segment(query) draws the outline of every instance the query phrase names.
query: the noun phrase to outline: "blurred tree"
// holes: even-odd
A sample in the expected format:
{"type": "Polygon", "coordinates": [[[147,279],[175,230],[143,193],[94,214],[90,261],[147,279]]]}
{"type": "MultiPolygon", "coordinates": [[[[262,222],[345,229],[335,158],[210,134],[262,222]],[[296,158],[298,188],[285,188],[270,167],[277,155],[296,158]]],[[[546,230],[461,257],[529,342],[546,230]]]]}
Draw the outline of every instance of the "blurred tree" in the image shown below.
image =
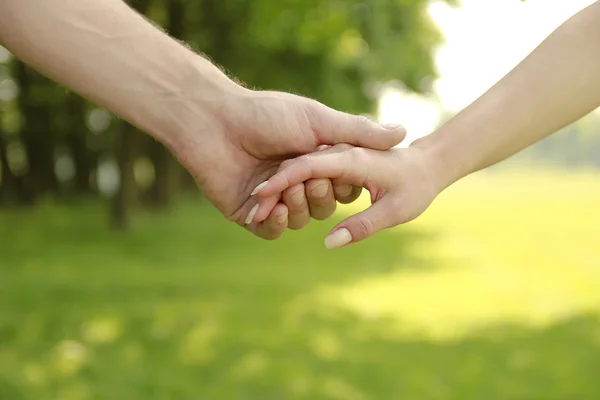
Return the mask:
{"type": "Polygon", "coordinates": [[[416,92],[426,91],[435,74],[432,51],[441,38],[427,11],[428,0],[277,0],[206,0],[201,2],[188,2],[188,35],[184,38],[197,49],[206,52],[218,64],[227,66],[232,74],[253,87],[291,91],[317,99],[333,107],[356,113],[372,111],[375,104],[377,83],[392,80],[399,80],[416,92]]]}
{"type": "MultiPolygon", "coordinates": [[[[289,91],[314,98],[336,108],[355,113],[373,113],[380,84],[397,79],[416,92],[426,92],[435,75],[432,51],[441,38],[427,12],[428,0],[129,0],[131,6],[163,27],[172,36],[209,55],[217,64],[227,66],[229,73],[254,88],[289,91]]],[[[195,188],[193,181],[164,147],[120,120],[114,118],[108,129],[89,128],[88,103],[28,69],[21,62],[11,62],[10,74],[20,89],[16,100],[4,102],[3,107],[14,111],[0,113],[4,125],[16,119],[14,136],[3,135],[0,141],[0,164],[2,171],[0,193],[17,193],[20,202],[47,194],[65,193],[65,187],[72,188],[69,193],[93,195],[99,155],[118,160],[119,188],[112,200],[110,216],[114,226],[124,228],[129,225],[129,215],[140,194],[152,205],[165,207],[183,187],[195,188]],[[149,160],[154,170],[154,179],[146,193],[142,193],[136,181],[136,166],[141,157],[149,160]],[[11,170],[8,150],[15,142],[25,149],[28,168],[18,173],[11,170]],[[69,158],[74,170],[71,174],[56,174],[57,159],[69,158]]]]}
{"type": "Polygon", "coordinates": [[[16,195],[16,188],[17,178],[11,170],[8,163],[7,148],[7,141],[2,131],[0,131],[0,204],[3,204],[13,200],[16,195]]]}
{"type": "Polygon", "coordinates": [[[24,179],[27,190],[28,200],[34,202],[39,196],[58,190],[58,183],[56,178],[54,166],[55,132],[52,116],[52,111],[61,100],[60,88],[36,72],[28,68],[21,61],[14,61],[14,78],[19,87],[19,95],[16,99],[21,118],[19,137],[26,150],[28,169],[24,179]]]}
{"type": "MultiPolygon", "coordinates": [[[[111,209],[111,223],[114,228],[121,230],[127,229],[130,224],[130,212],[136,201],[138,191],[136,185],[134,169],[135,165],[135,160],[139,155],[139,148],[143,140],[143,133],[139,132],[135,127],[119,119],[115,127],[118,136],[115,150],[119,171],[119,188],[112,200],[111,209]]],[[[129,4],[142,15],[146,15],[148,9],[150,5],[150,0],[131,0],[129,4]]]]}
{"type": "Polygon", "coordinates": [[[95,156],[87,143],[89,133],[85,123],[86,111],[86,101],[75,93],[71,92],[67,95],[64,110],[65,114],[65,135],[69,146],[73,161],[75,178],[74,183],[75,192],[80,195],[87,195],[93,192],[91,181],[92,172],[95,166],[95,156]]]}
{"type": "MultiPolygon", "coordinates": [[[[155,172],[155,179],[150,191],[149,199],[152,205],[157,206],[162,208],[167,206],[180,186],[182,173],[182,168],[176,161],[168,149],[165,148],[160,142],[152,141],[150,147],[150,156],[154,166],[155,172]]],[[[179,40],[185,40],[185,24],[186,0],[163,0],[166,16],[165,30],[173,37],[179,40]]]]}

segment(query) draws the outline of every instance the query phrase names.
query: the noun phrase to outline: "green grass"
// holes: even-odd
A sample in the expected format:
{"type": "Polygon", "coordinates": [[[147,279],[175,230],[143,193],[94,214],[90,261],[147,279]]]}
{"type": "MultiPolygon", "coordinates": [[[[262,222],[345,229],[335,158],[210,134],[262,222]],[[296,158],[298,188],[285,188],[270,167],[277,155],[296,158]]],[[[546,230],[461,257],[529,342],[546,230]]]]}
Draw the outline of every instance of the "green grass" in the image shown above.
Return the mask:
{"type": "MultiPolygon", "coordinates": [[[[340,251],[325,251],[322,240],[334,222],[316,223],[303,232],[291,232],[278,242],[264,242],[227,223],[207,204],[186,202],[166,215],[137,215],[133,231],[120,235],[108,231],[102,204],[46,205],[34,210],[0,211],[0,400],[268,399],[596,399],[600,392],[600,263],[599,228],[600,177],[583,173],[576,176],[476,177],[445,193],[421,219],[340,251]]],[[[339,213],[338,219],[353,208],[348,206],[339,213]]]]}

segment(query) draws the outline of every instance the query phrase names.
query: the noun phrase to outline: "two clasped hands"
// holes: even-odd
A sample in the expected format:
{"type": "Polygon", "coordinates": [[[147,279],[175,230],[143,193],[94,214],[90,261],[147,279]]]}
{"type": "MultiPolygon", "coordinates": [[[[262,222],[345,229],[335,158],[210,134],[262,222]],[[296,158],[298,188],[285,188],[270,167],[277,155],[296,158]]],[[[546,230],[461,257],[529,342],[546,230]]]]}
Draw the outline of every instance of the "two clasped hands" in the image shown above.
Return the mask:
{"type": "Polygon", "coordinates": [[[174,153],[193,172],[208,198],[229,218],[263,238],[276,239],[287,229],[302,229],[312,218],[325,219],[333,214],[337,202],[348,203],[354,201],[364,187],[370,192],[374,205],[364,212],[351,217],[335,228],[325,242],[329,248],[338,247],[361,240],[380,230],[412,219],[423,211],[442,188],[440,176],[436,171],[438,159],[434,152],[416,145],[403,149],[394,149],[405,137],[405,130],[400,126],[382,126],[363,117],[342,113],[309,99],[278,92],[256,92],[240,88],[238,93],[221,101],[212,126],[202,130],[214,139],[201,138],[207,145],[195,144],[201,137],[197,135],[174,153]]]}
{"type": "Polygon", "coordinates": [[[370,192],[373,206],[335,226],[325,242],[330,249],[358,242],[380,230],[409,221],[422,214],[440,192],[460,178],[503,160],[600,107],[600,2],[595,2],[565,22],[514,69],[478,99],[436,131],[404,148],[393,148],[406,137],[403,127],[383,126],[364,118],[341,113],[313,100],[285,93],[248,90],[227,77],[222,71],[151,24],[120,0],[5,0],[0,3],[0,42],[25,62],[132,123],[166,145],[195,178],[207,197],[226,217],[265,239],[277,239],[287,228],[300,229],[312,218],[325,219],[333,213],[336,202],[353,202],[364,187],[370,192]]]}

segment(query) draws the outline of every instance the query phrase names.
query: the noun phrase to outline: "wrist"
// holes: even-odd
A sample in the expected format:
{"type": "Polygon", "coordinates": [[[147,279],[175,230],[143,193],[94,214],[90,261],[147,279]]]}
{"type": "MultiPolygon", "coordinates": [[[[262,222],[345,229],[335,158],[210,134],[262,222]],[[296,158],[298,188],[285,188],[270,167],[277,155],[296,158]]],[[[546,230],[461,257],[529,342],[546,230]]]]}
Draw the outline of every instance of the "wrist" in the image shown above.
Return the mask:
{"type": "Polygon", "coordinates": [[[230,79],[222,71],[200,56],[192,53],[189,64],[186,68],[186,78],[180,80],[181,84],[176,93],[177,99],[168,103],[166,113],[166,123],[160,124],[163,128],[155,137],[177,154],[182,153],[194,143],[207,141],[205,135],[222,133],[224,123],[222,113],[223,106],[234,99],[249,96],[251,91],[230,79]]]}
{"type": "Polygon", "coordinates": [[[439,192],[461,179],[470,173],[461,156],[459,148],[447,142],[447,135],[438,130],[431,134],[418,139],[411,143],[409,147],[417,149],[421,151],[425,160],[428,169],[431,173],[432,180],[434,180],[434,184],[439,192]]]}

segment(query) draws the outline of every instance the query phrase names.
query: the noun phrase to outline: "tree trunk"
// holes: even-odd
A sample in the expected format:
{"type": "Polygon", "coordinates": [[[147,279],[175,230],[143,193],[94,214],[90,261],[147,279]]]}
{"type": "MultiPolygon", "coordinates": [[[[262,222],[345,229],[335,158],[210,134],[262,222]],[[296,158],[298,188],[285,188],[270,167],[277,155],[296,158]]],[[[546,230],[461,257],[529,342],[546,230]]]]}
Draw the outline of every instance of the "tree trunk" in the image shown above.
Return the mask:
{"type": "Polygon", "coordinates": [[[0,204],[5,204],[15,200],[17,193],[17,178],[11,170],[8,163],[7,150],[7,142],[1,132],[0,134],[0,168],[1,172],[0,185],[0,204]]]}
{"type": "Polygon", "coordinates": [[[197,183],[192,175],[182,166],[181,169],[180,178],[181,176],[180,184],[180,188],[185,191],[188,192],[192,192],[197,193],[199,189],[197,183]]]}
{"type": "Polygon", "coordinates": [[[29,166],[29,170],[24,179],[26,187],[31,191],[31,200],[35,201],[40,196],[50,192],[55,192],[59,189],[54,167],[54,136],[51,128],[51,112],[46,105],[40,104],[34,97],[32,87],[36,84],[48,84],[44,82],[38,82],[37,73],[28,69],[22,62],[15,62],[15,77],[19,87],[18,105],[22,116],[23,122],[21,130],[21,138],[26,150],[29,166]]]}
{"type": "Polygon", "coordinates": [[[176,161],[171,154],[163,145],[158,142],[153,142],[150,151],[150,157],[155,169],[155,181],[150,189],[149,198],[151,205],[161,208],[166,208],[170,203],[179,188],[180,178],[180,170],[176,161]]]}
{"type": "Polygon", "coordinates": [[[93,192],[90,181],[90,177],[94,164],[94,158],[92,153],[88,147],[86,142],[87,128],[85,122],[85,100],[74,93],[70,93],[67,99],[67,109],[69,116],[69,130],[67,133],[67,138],[71,151],[75,168],[75,190],[78,195],[86,195],[93,192]]]}
{"type": "Polygon", "coordinates": [[[120,138],[120,145],[117,149],[117,159],[120,177],[120,183],[118,191],[112,201],[111,216],[111,225],[118,230],[125,230],[129,228],[131,224],[131,210],[134,206],[136,202],[137,192],[137,186],[135,181],[134,168],[134,164],[138,146],[140,133],[132,125],[126,124],[122,127],[120,138]]]}
{"type": "MultiPolygon", "coordinates": [[[[167,207],[178,190],[181,179],[181,169],[168,149],[158,142],[151,143],[150,156],[155,169],[155,180],[151,188],[149,199],[152,205],[162,208],[167,207]]],[[[180,0],[167,0],[167,12],[168,18],[166,26],[167,32],[173,37],[182,41],[184,34],[185,12],[184,3],[180,0]]]]}
{"type": "MultiPolygon", "coordinates": [[[[120,178],[120,183],[118,191],[112,200],[110,216],[112,228],[119,230],[125,230],[129,228],[131,224],[131,211],[137,200],[137,185],[135,180],[134,169],[135,159],[138,153],[141,142],[141,134],[134,126],[122,122],[119,137],[119,142],[116,147],[116,152],[120,178]]],[[[129,0],[130,5],[140,13],[145,15],[150,4],[150,0],[129,0]]]]}

